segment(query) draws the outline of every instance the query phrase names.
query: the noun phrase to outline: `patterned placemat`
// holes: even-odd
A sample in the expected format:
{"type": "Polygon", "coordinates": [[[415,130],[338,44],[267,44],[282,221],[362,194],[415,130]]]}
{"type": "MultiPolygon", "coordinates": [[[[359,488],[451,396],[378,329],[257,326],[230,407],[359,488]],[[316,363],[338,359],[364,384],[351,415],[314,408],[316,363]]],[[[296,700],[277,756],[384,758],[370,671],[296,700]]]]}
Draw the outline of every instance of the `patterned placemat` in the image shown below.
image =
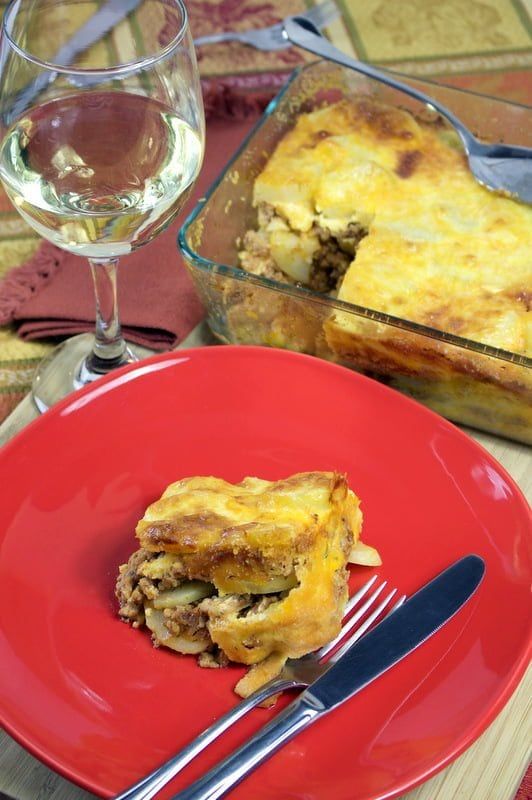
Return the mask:
{"type": "MultiPolygon", "coordinates": [[[[417,76],[440,80],[462,87],[532,105],[532,0],[353,0],[337,0],[343,15],[328,28],[328,35],[337,46],[366,60],[417,76]]],[[[309,60],[309,56],[293,49],[272,53],[263,53],[235,42],[200,48],[198,55],[208,113],[230,116],[257,112],[284,82],[292,69],[309,60]]],[[[187,4],[194,37],[220,30],[243,29],[271,24],[310,5],[302,0],[190,0],[187,4]]],[[[0,327],[0,422],[28,391],[35,366],[52,347],[50,342],[21,342],[12,326],[0,327]]],[[[37,248],[39,240],[18,215],[0,189],[0,282],[11,268],[25,262],[37,248]]],[[[140,5],[130,24],[140,29],[150,24],[140,5]]],[[[0,310],[3,297],[0,288],[0,310]]]]}

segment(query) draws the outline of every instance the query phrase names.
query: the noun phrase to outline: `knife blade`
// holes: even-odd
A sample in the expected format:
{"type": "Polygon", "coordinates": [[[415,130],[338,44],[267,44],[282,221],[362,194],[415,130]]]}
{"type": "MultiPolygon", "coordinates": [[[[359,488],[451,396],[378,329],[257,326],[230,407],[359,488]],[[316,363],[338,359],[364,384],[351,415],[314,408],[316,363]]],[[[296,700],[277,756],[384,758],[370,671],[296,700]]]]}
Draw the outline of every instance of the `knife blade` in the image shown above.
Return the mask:
{"type": "MultiPolygon", "coordinates": [[[[73,35],[55,54],[53,58],[54,65],[69,66],[77,55],[98,41],[118,23],[139,5],[140,0],[107,0],[73,35]]],[[[43,71],[32,81],[20,91],[10,108],[3,114],[5,123],[9,124],[17,118],[28,106],[37,95],[57,76],[57,72],[49,71],[43,71]]]]}
{"type": "Polygon", "coordinates": [[[477,555],[468,555],[452,565],[414,594],[397,610],[369,632],[283,711],[236,751],[187,788],[175,795],[172,800],[215,800],[223,796],[249,773],[302,730],[352,697],[418,647],[437,631],[460,610],[481,583],[485,569],[484,561],[477,555]]]}

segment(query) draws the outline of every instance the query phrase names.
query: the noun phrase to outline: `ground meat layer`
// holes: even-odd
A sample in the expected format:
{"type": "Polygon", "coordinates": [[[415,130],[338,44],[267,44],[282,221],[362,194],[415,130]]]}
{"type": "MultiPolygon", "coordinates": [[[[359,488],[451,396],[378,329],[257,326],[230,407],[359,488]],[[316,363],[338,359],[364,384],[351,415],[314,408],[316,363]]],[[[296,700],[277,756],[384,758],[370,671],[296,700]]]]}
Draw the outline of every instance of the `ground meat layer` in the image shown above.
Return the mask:
{"type": "MultiPolygon", "coordinates": [[[[204,649],[197,655],[200,666],[211,668],[228,665],[228,658],[212,640],[209,631],[209,622],[231,614],[242,616],[260,613],[287,594],[286,592],[263,595],[245,594],[241,595],[233,594],[218,596],[212,586],[213,594],[190,603],[159,609],[154,613],[159,614],[159,627],[155,631],[151,622],[153,644],[157,646],[164,644],[171,647],[172,641],[182,636],[204,649]]],[[[123,620],[138,628],[146,623],[146,614],[155,614],[149,610],[162,593],[188,583],[189,577],[180,573],[182,566],[179,560],[168,555],[149,551],[142,548],[132,554],[128,562],[120,568],[115,592],[120,604],[119,613],[123,620]]]]}
{"type": "Polygon", "coordinates": [[[293,283],[292,279],[280,270],[270,253],[268,238],[267,233],[263,231],[255,231],[251,230],[245,233],[243,241],[243,249],[240,253],[240,261],[243,269],[252,274],[283,282],[288,282],[293,283]]]}
{"type": "MultiPolygon", "coordinates": [[[[334,234],[326,228],[315,224],[312,230],[316,233],[320,245],[313,256],[308,287],[320,293],[335,295],[349,266],[355,258],[357,245],[363,237],[367,235],[367,230],[357,223],[352,221],[341,234],[334,234]]],[[[264,203],[259,206],[258,221],[258,230],[248,230],[244,236],[239,256],[242,268],[250,273],[286,283],[294,284],[293,278],[282,271],[271,254],[267,226],[276,216],[274,208],[264,203]]]]}
{"type": "Polygon", "coordinates": [[[144,604],[147,598],[153,599],[155,590],[158,594],[158,589],[150,579],[142,578],[138,568],[158,555],[143,549],[138,549],[130,558],[126,564],[120,567],[120,571],[116,586],[115,593],[119,601],[119,614],[124,620],[130,622],[134,627],[138,627],[145,623],[144,604]]]}
{"type": "Polygon", "coordinates": [[[355,255],[358,243],[368,232],[356,223],[350,223],[345,231],[339,236],[335,236],[326,228],[316,227],[320,244],[319,250],[314,254],[309,284],[310,288],[321,293],[329,294],[337,292],[345,274],[355,255]]]}

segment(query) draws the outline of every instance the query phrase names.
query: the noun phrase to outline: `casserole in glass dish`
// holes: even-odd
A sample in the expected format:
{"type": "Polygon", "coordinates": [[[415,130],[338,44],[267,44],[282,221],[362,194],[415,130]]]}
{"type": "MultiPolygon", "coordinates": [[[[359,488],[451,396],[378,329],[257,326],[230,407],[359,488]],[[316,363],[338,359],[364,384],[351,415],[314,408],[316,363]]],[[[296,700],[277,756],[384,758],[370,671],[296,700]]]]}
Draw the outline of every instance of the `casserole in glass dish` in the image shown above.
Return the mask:
{"type": "MultiPolygon", "coordinates": [[[[247,231],[257,230],[258,209],[252,204],[255,183],[280,141],[293,129],[301,115],[345,100],[360,102],[360,98],[409,111],[413,117],[430,121],[431,110],[385,85],[328,62],[316,62],[295,73],[289,83],[267,109],[260,121],[209,191],[191,212],[179,234],[179,247],[208,314],[209,326],[220,340],[227,343],[254,344],[288,348],[331,360],[378,378],[454,421],[532,444],[532,361],[526,335],[528,319],[525,313],[525,344],[520,353],[476,341],[399,315],[337,299],[333,294],[324,294],[303,285],[262,274],[253,274],[239,267],[247,231]]],[[[428,82],[407,79],[447,105],[482,139],[532,146],[532,109],[428,82]]],[[[532,270],[532,254],[530,280],[519,293],[520,308],[529,301],[532,270]]],[[[442,120],[432,120],[441,128],[442,120]]]]}

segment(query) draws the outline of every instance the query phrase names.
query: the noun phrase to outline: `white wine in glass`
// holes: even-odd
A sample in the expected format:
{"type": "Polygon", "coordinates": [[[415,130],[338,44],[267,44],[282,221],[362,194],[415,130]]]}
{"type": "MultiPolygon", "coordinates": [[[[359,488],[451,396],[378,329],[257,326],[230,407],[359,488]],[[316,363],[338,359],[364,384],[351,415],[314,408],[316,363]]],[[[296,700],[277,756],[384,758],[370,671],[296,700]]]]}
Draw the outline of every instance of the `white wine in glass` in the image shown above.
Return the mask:
{"type": "Polygon", "coordinates": [[[183,204],[201,168],[204,145],[204,119],[197,67],[185,9],[180,0],[145,0],[135,4],[134,19],[119,14],[105,32],[106,47],[101,41],[92,50],[76,52],[75,64],[56,63],[53,54],[65,56],[70,38],[98,9],[100,4],[78,0],[14,0],[5,12],[0,50],[0,61],[4,66],[0,80],[1,139],[0,148],[0,177],[6,191],[19,213],[38,233],[61,248],[89,259],[96,293],[96,330],[92,350],[85,354],[86,337],[76,337],[64,343],[38,370],[32,392],[38,408],[43,410],[74,389],[136,358],[134,348],[124,342],[121,334],[116,299],[116,267],[118,258],[149,242],[172,221],[183,204]],[[143,36],[139,33],[139,20],[144,15],[143,36]],[[109,58],[119,49],[123,57],[109,58]]]}

